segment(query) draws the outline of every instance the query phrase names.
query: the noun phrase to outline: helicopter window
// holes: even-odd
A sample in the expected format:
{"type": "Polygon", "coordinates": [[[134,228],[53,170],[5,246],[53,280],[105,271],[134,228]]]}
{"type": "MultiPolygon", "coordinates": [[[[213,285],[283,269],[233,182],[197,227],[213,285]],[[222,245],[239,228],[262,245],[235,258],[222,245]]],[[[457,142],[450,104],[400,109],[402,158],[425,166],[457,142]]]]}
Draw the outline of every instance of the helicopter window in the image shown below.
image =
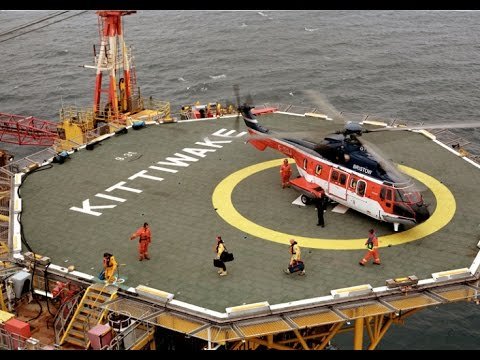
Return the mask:
{"type": "Polygon", "coordinates": [[[338,181],[339,173],[337,171],[333,171],[332,174],[331,178],[333,182],[334,181],[336,182],[338,181]]]}
{"type": "MultiPolygon", "coordinates": [[[[392,190],[384,187],[383,186],[380,192],[380,197],[382,200],[386,200],[391,201],[392,199],[392,190]]],[[[396,194],[396,199],[398,202],[397,192],[396,194]]]]}
{"type": "Polygon", "coordinates": [[[391,201],[392,199],[392,190],[390,189],[389,188],[386,192],[386,200],[387,200],[391,201]]]}
{"type": "Polygon", "coordinates": [[[307,168],[307,161],[306,157],[303,161],[303,169],[306,170],[307,168]]]}
{"type": "Polygon", "coordinates": [[[347,176],[345,174],[341,173],[340,175],[340,179],[339,181],[341,185],[345,185],[346,184],[347,176]]]}
{"type": "Polygon", "coordinates": [[[322,166],[320,165],[316,165],[315,172],[316,175],[319,175],[320,174],[322,170],[322,166]]]}
{"type": "Polygon", "coordinates": [[[354,189],[356,189],[357,183],[357,179],[353,178],[350,182],[350,187],[354,189]]]}
{"type": "Polygon", "coordinates": [[[359,180],[357,185],[356,192],[359,196],[364,196],[366,187],[366,183],[364,181],[360,180],[359,180]]]}

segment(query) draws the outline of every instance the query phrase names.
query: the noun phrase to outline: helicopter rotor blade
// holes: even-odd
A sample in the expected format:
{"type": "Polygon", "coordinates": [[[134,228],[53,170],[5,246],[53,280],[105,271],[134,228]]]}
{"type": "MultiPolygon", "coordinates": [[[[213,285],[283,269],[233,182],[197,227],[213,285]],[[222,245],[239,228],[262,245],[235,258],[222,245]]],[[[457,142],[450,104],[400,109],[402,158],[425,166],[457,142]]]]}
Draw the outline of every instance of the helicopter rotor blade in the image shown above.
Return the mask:
{"type": "Polygon", "coordinates": [[[319,108],[319,110],[323,111],[332,118],[334,122],[338,123],[343,125],[349,121],[344,117],[342,113],[337,110],[326,98],[324,95],[314,90],[308,89],[303,91],[311,101],[315,105],[319,108]]]}
{"type": "MultiPolygon", "coordinates": [[[[295,131],[291,132],[287,131],[272,131],[267,134],[251,135],[249,136],[249,140],[264,140],[268,138],[290,138],[307,140],[310,139],[314,139],[315,143],[319,139],[323,139],[327,134],[333,131],[321,131],[323,132],[309,130],[311,131],[295,131]]],[[[239,119],[241,114],[240,109],[241,105],[246,105],[253,108],[253,100],[251,94],[247,94],[242,104],[241,98],[239,84],[233,85],[233,89],[237,103],[237,116],[235,120],[235,128],[238,132],[239,128],[239,119]]],[[[325,100],[327,106],[331,109],[331,113],[335,113],[337,117],[341,117],[341,114],[330,104],[325,100]]],[[[317,94],[316,92],[312,92],[312,94],[317,94]]],[[[342,119],[343,126],[344,124],[342,119]]]]}
{"type": "Polygon", "coordinates": [[[372,155],[375,159],[380,165],[390,176],[394,182],[399,183],[414,183],[412,190],[420,192],[423,192],[427,190],[427,187],[420,183],[416,181],[411,177],[398,168],[398,167],[393,161],[389,159],[387,155],[374,144],[364,139],[356,138],[371,156],[372,155]]]}
{"type": "Polygon", "coordinates": [[[235,94],[237,108],[240,107],[241,103],[240,98],[240,91],[239,86],[238,84],[234,84],[233,86],[234,96],[235,94]]]}
{"type": "Polygon", "coordinates": [[[238,132],[240,127],[240,113],[237,109],[237,115],[234,122],[234,130],[238,132]]]}
{"type": "Polygon", "coordinates": [[[364,132],[368,132],[391,131],[397,131],[414,130],[443,129],[466,128],[476,128],[480,127],[480,122],[463,122],[465,123],[445,124],[440,124],[440,123],[428,125],[409,126],[389,127],[382,128],[369,130],[365,130],[364,132]]]}
{"type": "Polygon", "coordinates": [[[251,95],[250,93],[248,94],[247,95],[245,99],[245,103],[249,106],[253,106],[253,100],[251,95]]]}
{"type": "MultiPolygon", "coordinates": [[[[291,132],[287,131],[272,131],[267,134],[257,135],[251,135],[248,139],[253,140],[272,138],[278,138],[276,139],[287,138],[307,140],[311,139],[317,143],[319,139],[323,139],[328,134],[333,132],[330,130],[326,131],[312,130],[308,131],[295,131],[291,132]]],[[[307,90],[306,92],[310,94],[317,105],[322,107],[323,109],[328,108],[330,112],[326,115],[335,116],[340,123],[344,126],[346,121],[338,111],[326,100],[322,96],[316,92],[307,90]],[[322,105],[318,105],[318,103],[322,103],[322,105]]],[[[246,97],[244,104],[253,107],[253,101],[251,96],[249,93],[246,97]]],[[[240,99],[238,85],[234,87],[235,94],[237,95],[237,101],[240,105],[240,99]]]]}
{"type": "Polygon", "coordinates": [[[250,134],[249,139],[254,140],[261,140],[270,138],[281,139],[295,139],[308,140],[308,138],[312,138],[312,131],[300,131],[296,132],[292,131],[293,132],[275,131],[271,131],[268,133],[255,135],[251,135],[250,134]]]}
{"type": "Polygon", "coordinates": [[[236,99],[236,104],[237,116],[234,123],[234,129],[237,131],[239,131],[240,123],[240,105],[241,107],[240,92],[239,86],[238,84],[234,84],[233,87],[234,94],[236,99]]]}

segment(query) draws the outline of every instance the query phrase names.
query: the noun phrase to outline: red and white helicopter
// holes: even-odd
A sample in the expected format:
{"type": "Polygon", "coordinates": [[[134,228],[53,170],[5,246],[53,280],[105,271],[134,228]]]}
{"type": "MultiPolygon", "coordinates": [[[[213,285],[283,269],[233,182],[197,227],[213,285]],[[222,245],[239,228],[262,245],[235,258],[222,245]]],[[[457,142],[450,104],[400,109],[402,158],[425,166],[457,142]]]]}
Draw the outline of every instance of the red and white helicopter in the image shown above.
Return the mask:
{"type": "MultiPolygon", "coordinates": [[[[398,127],[389,127],[370,130],[363,127],[361,123],[345,122],[341,114],[335,111],[333,115],[335,122],[341,119],[344,124],[344,130],[325,136],[323,140],[317,141],[298,137],[298,134],[285,134],[275,132],[260,125],[252,111],[253,107],[246,103],[241,106],[238,87],[234,86],[239,112],[242,116],[250,134],[249,143],[262,152],[269,147],[282,153],[287,157],[294,158],[300,177],[290,180],[291,186],[302,193],[302,202],[307,204],[318,194],[321,187],[328,198],[349,208],[381,221],[392,223],[396,232],[400,224],[412,226],[426,221],[430,216],[427,205],[415,182],[392,163],[384,158],[372,144],[358,138],[364,133],[379,131],[402,130],[416,130],[438,128],[457,128],[480,127],[480,123],[468,123],[447,125],[441,124],[426,126],[398,127]]],[[[318,94],[306,92],[315,101],[320,102],[318,94]]]]}

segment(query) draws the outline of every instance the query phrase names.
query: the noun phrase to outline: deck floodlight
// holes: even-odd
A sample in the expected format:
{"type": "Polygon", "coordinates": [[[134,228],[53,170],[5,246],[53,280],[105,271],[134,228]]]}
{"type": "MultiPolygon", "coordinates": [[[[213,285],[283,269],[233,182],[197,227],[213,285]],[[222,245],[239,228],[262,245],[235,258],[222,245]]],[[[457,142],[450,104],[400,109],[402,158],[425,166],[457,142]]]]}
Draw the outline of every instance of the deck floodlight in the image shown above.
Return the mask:
{"type": "Polygon", "coordinates": [[[238,317],[252,315],[256,315],[264,313],[270,313],[270,307],[269,302],[265,301],[256,303],[240,305],[241,306],[230,307],[226,308],[226,312],[229,318],[234,317],[238,317]]]}
{"type": "Polygon", "coordinates": [[[19,186],[22,182],[22,176],[25,174],[17,173],[16,173],[14,177],[14,184],[15,186],[19,186]]]}
{"type": "Polygon", "coordinates": [[[433,272],[432,277],[436,282],[440,281],[444,281],[456,279],[461,278],[466,278],[472,276],[472,274],[468,268],[460,268],[462,269],[457,269],[445,271],[434,273],[433,272]]]}
{"type": "Polygon", "coordinates": [[[14,213],[17,214],[22,212],[22,199],[18,197],[16,197],[14,201],[14,213]]]}
{"type": "Polygon", "coordinates": [[[367,295],[371,294],[373,290],[370,284],[365,284],[346,288],[342,288],[333,290],[330,291],[332,296],[336,299],[339,298],[354,296],[367,295]]]}
{"type": "Polygon", "coordinates": [[[138,285],[135,289],[138,294],[151,299],[164,303],[164,304],[173,299],[174,295],[170,293],[142,285],[138,285]]]}

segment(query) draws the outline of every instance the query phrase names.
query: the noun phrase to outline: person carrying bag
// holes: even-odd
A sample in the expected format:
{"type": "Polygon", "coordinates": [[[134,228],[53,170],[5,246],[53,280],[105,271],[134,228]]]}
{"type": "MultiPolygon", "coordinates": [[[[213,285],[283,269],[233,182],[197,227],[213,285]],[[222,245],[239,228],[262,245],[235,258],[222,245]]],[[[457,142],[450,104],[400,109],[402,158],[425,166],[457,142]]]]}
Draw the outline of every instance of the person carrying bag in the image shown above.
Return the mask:
{"type": "Polygon", "coordinates": [[[233,254],[228,252],[221,237],[222,236],[217,236],[216,239],[215,253],[217,254],[216,258],[213,261],[215,267],[222,268],[218,270],[218,274],[221,276],[226,276],[227,274],[225,263],[226,262],[232,261],[234,259],[233,254]]]}

